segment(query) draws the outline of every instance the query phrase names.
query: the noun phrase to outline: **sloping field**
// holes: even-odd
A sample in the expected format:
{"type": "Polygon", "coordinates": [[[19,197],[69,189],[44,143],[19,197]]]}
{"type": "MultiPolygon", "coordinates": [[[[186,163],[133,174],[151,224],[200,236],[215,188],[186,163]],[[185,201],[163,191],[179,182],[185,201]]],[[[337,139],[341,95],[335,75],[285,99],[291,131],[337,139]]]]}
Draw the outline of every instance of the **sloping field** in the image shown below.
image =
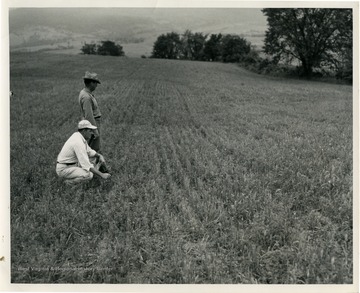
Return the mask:
{"type": "Polygon", "coordinates": [[[158,284],[191,283],[275,283],[291,284],[316,283],[353,283],[352,228],[352,87],[348,86],[304,81],[270,78],[254,74],[230,64],[111,57],[13,53],[11,57],[11,88],[15,94],[10,100],[11,144],[11,233],[12,283],[154,283],[158,284]],[[78,188],[65,187],[54,174],[56,157],[66,139],[75,131],[79,116],[77,97],[83,86],[81,78],[86,70],[98,72],[102,81],[95,92],[103,114],[102,132],[104,144],[103,152],[112,170],[112,182],[97,182],[78,188]]]}

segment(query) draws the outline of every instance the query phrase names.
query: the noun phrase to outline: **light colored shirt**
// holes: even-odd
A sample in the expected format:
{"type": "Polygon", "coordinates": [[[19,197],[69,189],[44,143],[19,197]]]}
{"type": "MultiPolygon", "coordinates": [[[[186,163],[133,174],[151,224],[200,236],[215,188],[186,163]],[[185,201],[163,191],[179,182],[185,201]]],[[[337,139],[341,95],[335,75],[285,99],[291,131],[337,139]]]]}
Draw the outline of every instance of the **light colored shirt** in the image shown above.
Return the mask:
{"type": "Polygon", "coordinates": [[[88,171],[94,166],[90,162],[89,157],[93,157],[96,155],[96,151],[95,151],[88,146],[87,142],[83,136],[80,132],[75,132],[65,143],[60,152],[57,159],[58,163],[78,163],[80,167],[88,171]]]}
{"type": "Polygon", "coordinates": [[[82,89],[79,95],[79,102],[81,110],[82,119],[86,119],[87,120],[93,125],[97,126],[95,119],[101,117],[101,113],[99,109],[97,101],[94,96],[89,89],[85,88],[83,89],[82,89]]]}

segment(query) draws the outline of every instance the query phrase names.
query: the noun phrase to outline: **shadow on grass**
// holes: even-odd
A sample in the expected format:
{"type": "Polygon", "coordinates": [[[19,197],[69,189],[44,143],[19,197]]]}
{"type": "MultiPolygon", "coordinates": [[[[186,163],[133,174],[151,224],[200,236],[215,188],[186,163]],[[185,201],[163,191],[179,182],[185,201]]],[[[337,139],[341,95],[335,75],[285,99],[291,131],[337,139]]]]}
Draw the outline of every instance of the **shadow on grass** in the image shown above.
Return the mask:
{"type": "Polygon", "coordinates": [[[80,201],[81,202],[86,201],[86,199],[90,197],[94,200],[97,201],[102,198],[106,201],[104,197],[102,196],[108,194],[112,191],[115,184],[114,180],[110,178],[111,179],[104,180],[96,176],[91,180],[92,181],[70,185],[65,184],[64,180],[58,178],[54,178],[51,185],[51,189],[50,194],[57,194],[70,200],[80,201]],[[101,196],[96,196],[98,195],[103,195],[101,196]]]}
{"type": "Polygon", "coordinates": [[[87,182],[70,185],[65,184],[63,180],[58,180],[57,184],[56,184],[58,188],[56,189],[63,191],[69,190],[74,191],[78,190],[81,191],[92,191],[97,190],[101,192],[106,192],[106,193],[111,191],[114,185],[114,181],[111,179],[104,180],[97,177],[94,177],[91,181],[87,182]]]}

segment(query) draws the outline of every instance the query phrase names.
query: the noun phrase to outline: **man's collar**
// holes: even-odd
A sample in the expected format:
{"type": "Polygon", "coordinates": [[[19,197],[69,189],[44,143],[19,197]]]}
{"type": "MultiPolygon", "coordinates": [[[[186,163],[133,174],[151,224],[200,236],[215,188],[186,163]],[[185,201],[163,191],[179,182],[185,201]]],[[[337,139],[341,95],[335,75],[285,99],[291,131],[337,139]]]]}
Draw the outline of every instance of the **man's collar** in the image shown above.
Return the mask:
{"type": "Polygon", "coordinates": [[[82,133],[79,132],[81,131],[77,131],[78,135],[80,136],[84,143],[85,141],[86,143],[86,140],[84,136],[83,137],[82,133]]]}
{"type": "Polygon", "coordinates": [[[84,89],[84,91],[85,91],[91,94],[92,94],[92,91],[89,91],[91,90],[86,87],[84,89]]]}

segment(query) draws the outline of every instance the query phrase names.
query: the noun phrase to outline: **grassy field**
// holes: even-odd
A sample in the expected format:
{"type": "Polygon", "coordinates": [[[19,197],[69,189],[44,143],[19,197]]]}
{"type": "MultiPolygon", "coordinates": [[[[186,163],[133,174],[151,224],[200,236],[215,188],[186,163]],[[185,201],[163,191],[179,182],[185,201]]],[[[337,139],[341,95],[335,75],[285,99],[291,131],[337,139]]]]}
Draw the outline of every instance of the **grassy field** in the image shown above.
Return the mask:
{"type": "Polygon", "coordinates": [[[52,283],[233,284],[296,284],[353,283],[352,162],[352,86],[295,80],[286,80],[256,75],[231,64],[92,56],[13,53],[11,57],[11,88],[15,94],[10,100],[11,162],[11,241],[12,283],[52,283]],[[95,91],[103,114],[103,152],[112,170],[112,180],[106,183],[99,181],[77,188],[65,187],[55,174],[56,157],[67,138],[74,132],[79,118],[78,95],[83,86],[81,78],[86,70],[97,72],[103,82],[95,91]]]}

